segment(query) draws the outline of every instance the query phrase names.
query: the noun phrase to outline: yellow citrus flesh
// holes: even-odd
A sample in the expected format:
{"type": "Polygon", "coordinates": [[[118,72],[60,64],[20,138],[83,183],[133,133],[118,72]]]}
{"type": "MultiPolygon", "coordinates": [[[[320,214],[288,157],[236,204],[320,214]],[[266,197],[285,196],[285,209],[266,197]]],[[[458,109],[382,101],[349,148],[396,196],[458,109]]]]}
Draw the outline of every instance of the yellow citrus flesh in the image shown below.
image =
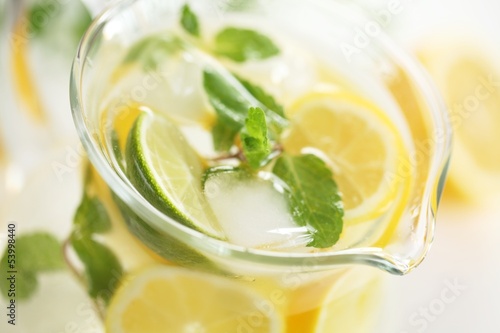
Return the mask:
{"type": "Polygon", "coordinates": [[[14,85],[19,98],[22,102],[32,118],[40,122],[45,122],[47,117],[38,91],[37,91],[33,76],[31,72],[28,60],[29,42],[29,36],[26,35],[25,16],[20,16],[20,19],[16,23],[13,35],[13,44],[11,58],[14,85]]]}
{"type": "Polygon", "coordinates": [[[126,147],[126,142],[128,134],[133,125],[135,121],[142,111],[140,106],[132,102],[131,106],[124,108],[113,120],[113,127],[117,135],[119,142],[119,147],[123,153],[126,147]]]}
{"type": "Polygon", "coordinates": [[[234,332],[277,333],[282,331],[282,320],[276,312],[269,313],[260,309],[259,304],[264,304],[265,300],[258,294],[243,285],[228,279],[191,271],[180,268],[158,266],[147,269],[131,279],[128,283],[122,286],[112,300],[106,317],[106,328],[108,333],[158,333],[162,332],[194,333],[198,332],[209,333],[234,332]]]}
{"type": "Polygon", "coordinates": [[[379,277],[357,277],[362,282],[351,289],[347,287],[354,283],[350,276],[345,287],[350,290],[340,296],[338,288],[332,288],[325,300],[325,305],[319,310],[317,323],[314,332],[318,333],[331,332],[342,332],[359,333],[372,332],[375,328],[377,317],[377,309],[380,309],[380,303],[383,298],[382,291],[382,279],[379,277]]]}
{"type": "Polygon", "coordinates": [[[288,316],[287,319],[287,333],[315,333],[338,332],[361,333],[373,332],[379,312],[376,310],[380,308],[380,303],[382,299],[382,278],[371,269],[363,269],[348,270],[343,273],[334,280],[330,280],[327,288],[316,296],[321,299],[321,303],[315,308],[288,316]]]}
{"type": "Polygon", "coordinates": [[[500,75],[500,69],[491,58],[489,52],[480,46],[461,44],[438,47],[431,50],[419,50],[422,61],[429,71],[444,96],[450,116],[451,124],[455,134],[455,139],[450,170],[450,185],[447,189],[452,191],[447,193],[471,202],[480,201],[493,192],[499,193],[500,183],[500,156],[495,149],[500,141],[500,83],[498,79],[500,75]]]}
{"type": "MultiPolygon", "coordinates": [[[[384,213],[399,193],[400,181],[387,175],[397,175],[406,152],[404,142],[399,131],[386,114],[373,104],[350,92],[333,91],[331,92],[313,92],[298,100],[290,109],[291,127],[283,141],[285,150],[296,154],[306,152],[311,149],[322,155],[332,169],[342,195],[346,211],[346,222],[351,223],[363,222],[374,219],[384,213]]],[[[409,177],[403,177],[407,182],[409,177]]]]}

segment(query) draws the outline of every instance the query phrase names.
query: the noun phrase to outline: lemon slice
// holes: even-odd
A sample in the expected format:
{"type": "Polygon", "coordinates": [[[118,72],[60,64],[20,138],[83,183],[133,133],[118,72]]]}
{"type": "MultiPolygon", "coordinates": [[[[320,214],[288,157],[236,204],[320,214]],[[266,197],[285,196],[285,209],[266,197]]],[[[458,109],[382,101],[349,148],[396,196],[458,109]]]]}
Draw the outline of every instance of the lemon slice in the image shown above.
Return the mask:
{"type": "MultiPolygon", "coordinates": [[[[302,333],[307,332],[314,333],[339,332],[360,333],[376,331],[377,320],[380,314],[381,304],[383,297],[383,279],[381,274],[369,268],[358,268],[345,271],[334,279],[328,278],[308,287],[303,292],[310,288],[311,293],[319,292],[315,298],[322,298],[319,304],[313,309],[293,314],[287,318],[287,333],[302,333]]],[[[298,301],[305,297],[303,295],[298,301]]]]}
{"type": "Polygon", "coordinates": [[[436,82],[444,97],[448,107],[451,122],[455,135],[455,139],[450,170],[450,185],[447,190],[453,189],[454,193],[449,193],[471,202],[481,201],[491,193],[499,193],[500,183],[500,155],[497,148],[500,138],[500,83],[498,79],[500,75],[500,67],[496,63],[491,51],[473,42],[451,42],[431,49],[422,49],[418,52],[422,61],[436,82]]]}
{"type": "Polygon", "coordinates": [[[162,212],[189,227],[210,236],[218,238],[225,238],[218,224],[216,218],[204,196],[202,189],[201,180],[204,170],[201,159],[187,142],[183,135],[173,122],[167,118],[150,112],[143,112],[136,120],[129,134],[126,150],[126,162],[129,179],[136,188],[148,201],[162,212]]]}
{"type": "Polygon", "coordinates": [[[197,332],[210,333],[233,332],[273,333],[282,332],[283,322],[277,312],[260,310],[259,304],[265,304],[266,300],[251,289],[231,280],[203,273],[195,272],[180,268],[160,266],[155,266],[144,271],[134,277],[126,284],[121,287],[111,301],[106,320],[106,328],[108,333],[156,333],[163,332],[192,333],[197,332]]]}
{"type": "Polygon", "coordinates": [[[342,194],[346,212],[345,217],[346,223],[356,223],[374,219],[384,213],[396,198],[400,181],[395,177],[388,177],[388,175],[398,175],[405,151],[404,141],[399,131],[387,115],[376,106],[353,93],[342,91],[329,91],[325,92],[313,92],[299,99],[290,109],[289,115],[292,123],[289,132],[285,134],[283,144],[286,151],[298,154],[312,149],[322,156],[331,167],[342,194]]]}
{"type": "Polygon", "coordinates": [[[343,280],[334,284],[325,298],[324,304],[318,312],[317,320],[314,332],[320,333],[327,332],[345,332],[356,333],[371,332],[375,330],[383,296],[383,279],[372,271],[370,272],[350,272],[345,275],[343,280]]]}

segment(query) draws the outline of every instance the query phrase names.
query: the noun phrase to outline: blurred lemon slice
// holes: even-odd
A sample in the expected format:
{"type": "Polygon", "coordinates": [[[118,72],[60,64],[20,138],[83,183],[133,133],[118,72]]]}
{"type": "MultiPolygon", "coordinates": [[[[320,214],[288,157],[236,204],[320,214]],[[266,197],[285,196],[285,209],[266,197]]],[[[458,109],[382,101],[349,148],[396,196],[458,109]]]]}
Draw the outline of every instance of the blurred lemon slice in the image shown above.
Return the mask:
{"type": "Polygon", "coordinates": [[[259,294],[239,283],[223,278],[179,268],[156,266],[141,272],[120,288],[111,302],[106,319],[106,328],[108,333],[120,333],[199,332],[210,333],[233,332],[274,333],[282,332],[282,318],[275,312],[262,311],[258,306],[267,302],[259,294]]]}
{"type": "Polygon", "coordinates": [[[346,213],[346,223],[355,223],[371,220],[386,212],[392,202],[397,199],[398,189],[401,185],[401,178],[408,185],[410,181],[409,177],[388,177],[388,175],[397,175],[404,158],[406,150],[401,134],[386,114],[375,105],[350,92],[332,91],[312,92],[301,98],[288,110],[292,125],[283,142],[285,150],[298,154],[312,149],[322,156],[331,167],[343,196],[346,213]]]}
{"type": "Polygon", "coordinates": [[[382,278],[374,273],[361,274],[352,272],[347,274],[342,282],[334,285],[326,296],[325,301],[325,305],[319,310],[316,327],[314,331],[318,333],[325,332],[340,332],[361,333],[374,331],[378,313],[383,297],[382,278]]]}
{"type": "Polygon", "coordinates": [[[377,323],[377,319],[380,315],[381,303],[383,299],[383,280],[382,276],[373,270],[368,268],[348,270],[327,285],[320,287],[323,289],[319,295],[323,297],[321,303],[315,309],[292,315],[287,318],[288,333],[296,333],[315,332],[319,333],[330,332],[338,332],[361,333],[373,332],[377,323]]]}
{"type": "Polygon", "coordinates": [[[493,59],[493,54],[483,47],[463,42],[450,43],[437,47],[423,48],[418,52],[422,61],[436,82],[444,97],[447,104],[453,129],[455,133],[455,143],[450,171],[450,188],[455,193],[450,193],[472,202],[480,201],[493,192],[499,192],[500,186],[500,155],[497,148],[500,142],[500,68],[493,59]]]}

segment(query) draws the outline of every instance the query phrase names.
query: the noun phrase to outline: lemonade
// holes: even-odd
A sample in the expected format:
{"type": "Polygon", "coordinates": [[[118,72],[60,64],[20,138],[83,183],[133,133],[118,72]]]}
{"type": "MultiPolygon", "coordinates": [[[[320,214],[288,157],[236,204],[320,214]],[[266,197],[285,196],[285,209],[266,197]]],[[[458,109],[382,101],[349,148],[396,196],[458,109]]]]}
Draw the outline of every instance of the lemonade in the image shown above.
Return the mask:
{"type": "Polygon", "coordinates": [[[82,43],[91,49],[81,49],[73,70],[83,64],[85,71],[72,73],[74,116],[93,166],[86,172],[84,198],[75,218],[75,227],[69,243],[84,267],[86,285],[111,332],[369,332],[380,328],[378,313],[383,297],[383,282],[378,272],[370,268],[345,264],[363,263],[403,275],[421,262],[429,246],[433,227],[433,218],[441,190],[449,140],[445,119],[416,69],[404,61],[391,60],[389,54],[366,49],[351,65],[342,48],[346,21],[330,22],[330,15],[342,16],[343,5],[323,16],[324,2],[309,5],[277,1],[266,5],[239,1],[172,3],[129,1],[103,15],[82,43]],[[300,29],[293,23],[303,18],[300,29]]]}

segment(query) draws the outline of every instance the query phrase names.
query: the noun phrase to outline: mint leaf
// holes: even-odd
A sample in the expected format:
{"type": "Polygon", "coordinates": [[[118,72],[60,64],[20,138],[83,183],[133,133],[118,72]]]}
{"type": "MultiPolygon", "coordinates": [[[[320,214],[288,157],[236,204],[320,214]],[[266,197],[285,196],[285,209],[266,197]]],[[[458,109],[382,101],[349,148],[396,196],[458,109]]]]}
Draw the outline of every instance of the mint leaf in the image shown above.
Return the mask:
{"type": "Polygon", "coordinates": [[[219,117],[224,119],[229,126],[239,130],[244,124],[249,107],[251,106],[248,100],[245,99],[237,88],[225,79],[223,76],[211,69],[205,69],[203,75],[203,82],[204,88],[208,96],[210,104],[213,106],[219,117]]]}
{"type": "Polygon", "coordinates": [[[107,208],[99,199],[99,197],[90,195],[89,191],[94,185],[93,173],[91,167],[88,167],[85,178],[85,190],[80,204],[75,214],[73,224],[73,230],[69,239],[69,242],[84,266],[87,285],[89,295],[97,300],[101,300],[107,303],[112,295],[123,273],[123,270],[118,259],[111,250],[94,239],[94,235],[106,232],[111,229],[111,221],[107,212],[107,208]]]}
{"type": "Polygon", "coordinates": [[[94,233],[103,233],[111,229],[111,221],[105,207],[97,197],[91,197],[86,193],[85,193],[74,217],[75,232],[85,235],[90,235],[94,233]]]}
{"type": "Polygon", "coordinates": [[[241,132],[241,139],[243,147],[243,152],[250,166],[254,169],[258,169],[261,165],[263,160],[267,158],[271,151],[268,135],[268,130],[265,115],[263,110],[259,108],[249,108],[248,115],[245,121],[245,125],[241,132]]]}
{"type": "Polygon", "coordinates": [[[236,77],[249,93],[270,110],[280,116],[284,118],[285,117],[283,107],[279,104],[276,101],[272,96],[268,94],[260,87],[240,77],[236,76],[236,77]]]}
{"type": "Polygon", "coordinates": [[[322,160],[315,156],[310,154],[295,156],[291,156],[285,153],[279,157],[273,169],[273,173],[287,184],[286,195],[290,211],[295,222],[300,226],[307,226],[312,237],[312,241],[307,245],[319,248],[325,248],[330,247],[338,241],[343,228],[343,220],[344,210],[339,192],[331,171],[322,160]]]}
{"type": "Polygon", "coordinates": [[[0,288],[2,295],[6,298],[15,298],[21,300],[27,299],[37,290],[37,274],[41,272],[50,272],[62,269],[65,267],[61,246],[58,240],[53,236],[45,232],[39,232],[20,236],[16,239],[15,246],[10,249],[16,252],[9,253],[9,249],[7,246],[0,263],[0,288]],[[11,295],[13,291],[10,287],[10,281],[11,273],[8,271],[16,271],[15,276],[15,295],[11,295]]]}
{"type": "Polygon", "coordinates": [[[132,46],[123,60],[125,64],[136,62],[140,62],[145,70],[156,70],[158,66],[171,56],[177,53],[183,46],[182,41],[175,37],[154,35],[142,39],[132,46]]]}
{"type": "Polygon", "coordinates": [[[62,253],[62,247],[59,241],[51,234],[43,232],[36,233],[19,236],[16,242],[16,251],[18,266],[36,272],[40,272],[53,271],[65,268],[64,259],[62,253]]]}
{"type": "Polygon", "coordinates": [[[237,62],[244,62],[250,60],[259,60],[269,58],[278,54],[280,51],[273,41],[266,36],[253,30],[233,27],[227,27],[218,33],[215,38],[215,52],[220,55],[228,58],[237,62]]]}
{"type": "Polygon", "coordinates": [[[85,266],[85,274],[88,287],[88,292],[90,296],[96,299],[101,300],[107,303],[113,294],[123,274],[123,270],[118,260],[112,251],[102,244],[97,242],[88,236],[73,234],[71,238],[71,243],[75,251],[79,258],[85,266]]]}
{"type": "Polygon", "coordinates": [[[217,122],[212,131],[214,142],[214,146],[217,151],[226,151],[233,145],[235,137],[244,124],[248,110],[250,106],[235,87],[228,82],[221,75],[210,69],[205,69],[203,75],[203,84],[210,103],[214,108],[218,117],[217,122]]]}
{"type": "MultiPolygon", "coordinates": [[[[250,107],[259,107],[264,111],[269,128],[274,137],[277,137],[281,130],[287,123],[286,119],[274,111],[270,109],[253,96],[239,80],[232,76],[225,77],[211,68],[205,68],[203,75],[203,85],[209,101],[215,110],[217,115],[217,121],[215,126],[212,130],[212,134],[214,139],[214,146],[217,151],[227,151],[233,144],[235,138],[244,125],[250,107]]],[[[253,92],[257,91],[256,86],[251,85],[253,92]]],[[[258,97],[269,96],[263,92],[258,97]]],[[[266,100],[266,104],[269,104],[269,100],[266,100]]]]}
{"type": "Polygon", "coordinates": [[[254,0],[225,0],[224,2],[220,4],[221,9],[228,11],[243,11],[248,10],[256,6],[258,1],[254,0]]]}
{"type": "Polygon", "coordinates": [[[29,30],[30,34],[37,35],[43,33],[44,31],[50,23],[58,19],[58,16],[61,15],[61,10],[60,6],[54,6],[47,2],[37,2],[30,8],[27,16],[29,23],[29,30]]]}
{"type": "Polygon", "coordinates": [[[73,54],[83,34],[92,21],[92,17],[86,7],[79,1],[68,1],[63,4],[50,1],[30,1],[28,5],[27,17],[28,21],[23,30],[27,30],[27,38],[43,39],[43,45],[52,52],[57,51],[63,51],[67,54],[73,54]]]}
{"type": "Polygon", "coordinates": [[[186,4],[182,7],[181,20],[181,24],[184,29],[189,33],[194,36],[198,37],[200,33],[199,29],[199,25],[197,17],[187,4],[186,4]]]}
{"type": "Polygon", "coordinates": [[[235,138],[240,131],[228,125],[220,118],[218,118],[215,125],[212,129],[212,134],[214,147],[216,151],[229,151],[234,143],[235,138]]]}
{"type": "Polygon", "coordinates": [[[37,273],[25,268],[18,268],[15,274],[9,274],[5,268],[6,266],[6,261],[2,260],[0,263],[0,268],[3,270],[0,273],[1,280],[0,283],[0,288],[2,296],[7,300],[14,298],[20,301],[28,300],[37,291],[38,285],[37,273]],[[11,281],[15,283],[15,288],[11,288],[11,281]],[[14,279],[10,279],[15,275],[14,279]]]}

